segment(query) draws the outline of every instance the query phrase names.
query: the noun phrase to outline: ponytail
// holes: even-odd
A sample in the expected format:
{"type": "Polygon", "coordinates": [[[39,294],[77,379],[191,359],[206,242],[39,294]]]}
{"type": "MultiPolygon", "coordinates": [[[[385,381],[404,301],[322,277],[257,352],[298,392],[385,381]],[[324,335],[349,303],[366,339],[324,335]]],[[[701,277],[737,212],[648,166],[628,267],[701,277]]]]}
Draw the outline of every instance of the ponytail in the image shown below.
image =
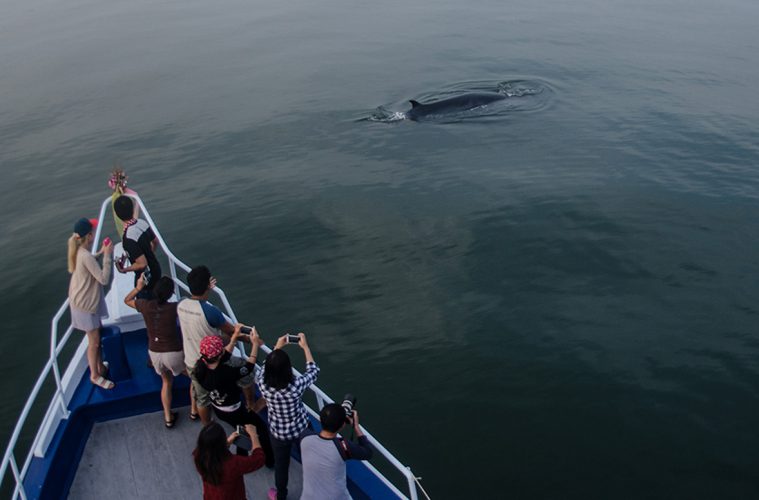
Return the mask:
{"type": "Polygon", "coordinates": [[[82,244],[84,240],[77,234],[74,232],[68,240],[68,272],[72,275],[76,267],[76,259],[77,253],[82,244]]]}

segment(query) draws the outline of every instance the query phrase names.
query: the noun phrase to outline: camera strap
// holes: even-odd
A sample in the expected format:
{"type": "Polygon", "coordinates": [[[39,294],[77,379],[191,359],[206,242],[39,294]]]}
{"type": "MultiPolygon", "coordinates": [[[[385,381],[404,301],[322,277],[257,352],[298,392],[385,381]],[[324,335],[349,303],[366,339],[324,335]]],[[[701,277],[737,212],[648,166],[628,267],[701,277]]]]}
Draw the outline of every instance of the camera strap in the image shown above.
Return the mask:
{"type": "Polygon", "coordinates": [[[335,438],[335,443],[341,456],[343,460],[347,460],[351,458],[350,450],[345,441],[344,438],[335,438]]]}

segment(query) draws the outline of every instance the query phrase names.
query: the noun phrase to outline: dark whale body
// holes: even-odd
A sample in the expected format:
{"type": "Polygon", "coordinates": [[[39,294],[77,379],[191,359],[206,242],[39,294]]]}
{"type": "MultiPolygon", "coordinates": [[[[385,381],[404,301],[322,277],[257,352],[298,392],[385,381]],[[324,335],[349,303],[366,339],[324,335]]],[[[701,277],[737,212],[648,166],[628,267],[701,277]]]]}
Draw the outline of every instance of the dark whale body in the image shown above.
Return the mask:
{"type": "Polygon", "coordinates": [[[485,92],[481,93],[469,93],[425,104],[420,103],[414,100],[410,100],[412,107],[406,114],[407,118],[414,120],[431,115],[440,115],[453,112],[470,110],[497,101],[505,99],[506,95],[492,92],[485,92]]]}

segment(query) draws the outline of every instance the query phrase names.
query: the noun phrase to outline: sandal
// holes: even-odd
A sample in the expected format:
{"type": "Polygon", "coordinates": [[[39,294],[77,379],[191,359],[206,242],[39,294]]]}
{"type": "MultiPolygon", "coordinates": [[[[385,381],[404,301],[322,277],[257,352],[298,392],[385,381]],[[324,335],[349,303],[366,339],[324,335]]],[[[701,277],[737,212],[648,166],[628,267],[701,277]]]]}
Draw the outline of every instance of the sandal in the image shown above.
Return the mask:
{"type": "Polygon", "coordinates": [[[198,413],[194,413],[191,411],[189,415],[190,420],[195,421],[196,421],[199,419],[199,415],[198,413]]]}
{"type": "Polygon", "coordinates": [[[178,417],[178,413],[176,412],[171,412],[170,415],[171,415],[171,419],[169,420],[165,420],[165,426],[168,430],[174,427],[178,417]]]}
{"type": "Polygon", "coordinates": [[[97,386],[107,390],[113,389],[115,386],[114,382],[110,380],[104,378],[103,376],[99,376],[97,379],[91,380],[92,383],[97,386]]]}

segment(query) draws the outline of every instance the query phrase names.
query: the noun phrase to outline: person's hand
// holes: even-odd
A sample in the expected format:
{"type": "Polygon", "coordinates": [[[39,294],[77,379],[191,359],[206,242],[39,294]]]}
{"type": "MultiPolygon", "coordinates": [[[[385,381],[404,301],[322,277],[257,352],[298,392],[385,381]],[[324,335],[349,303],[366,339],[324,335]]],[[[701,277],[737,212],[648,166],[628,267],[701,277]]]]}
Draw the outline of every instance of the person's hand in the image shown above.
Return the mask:
{"type": "Polygon", "coordinates": [[[233,431],[228,437],[227,440],[227,444],[230,445],[232,444],[237,437],[239,437],[239,433],[237,431],[233,431]]]}
{"type": "Polygon", "coordinates": [[[308,344],[307,342],[305,333],[301,332],[297,334],[300,338],[298,344],[302,349],[306,349],[308,348],[308,344]]]}
{"type": "Polygon", "coordinates": [[[252,439],[253,436],[257,436],[257,431],[256,427],[251,424],[245,424],[245,429],[248,434],[252,439]]]}
{"type": "Polygon", "coordinates": [[[232,341],[236,341],[242,336],[246,336],[242,334],[241,329],[244,325],[240,323],[236,323],[234,327],[234,330],[232,335],[231,338],[232,341]]]}
{"type": "Polygon", "coordinates": [[[106,238],[103,242],[102,249],[101,247],[101,252],[105,253],[106,254],[112,254],[113,250],[113,246],[111,241],[110,238],[106,238]]]}
{"type": "Polygon", "coordinates": [[[264,343],[264,342],[260,337],[255,327],[252,327],[252,331],[249,335],[251,346],[255,346],[259,347],[265,344],[264,343]]]}
{"type": "Polygon", "coordinates": [[[359,418],[358,411],[354,409],[352,413],[351,421],[352,425],[356,431],[359,431],[359,418]]]}
{"type": "Polygon", "coordinates": [[[282,335],[284,336],[279,337],[275,346],[274,349],[280,349],[285,345],[287,344],[287,335],[289,334],[282,335]]]}
{"type": "Polygon", "coordinates": [[[116,268],[119,273],[125,273],[125,269],[123,265],[123,256],[117,260],[115,264],[116,268]]]}
{"type": "Polygon", "coordinates": [[[209,289],[213,289],[216,287],[217,281],[215,277],[211,277],[209,284],[209,289]]]}

